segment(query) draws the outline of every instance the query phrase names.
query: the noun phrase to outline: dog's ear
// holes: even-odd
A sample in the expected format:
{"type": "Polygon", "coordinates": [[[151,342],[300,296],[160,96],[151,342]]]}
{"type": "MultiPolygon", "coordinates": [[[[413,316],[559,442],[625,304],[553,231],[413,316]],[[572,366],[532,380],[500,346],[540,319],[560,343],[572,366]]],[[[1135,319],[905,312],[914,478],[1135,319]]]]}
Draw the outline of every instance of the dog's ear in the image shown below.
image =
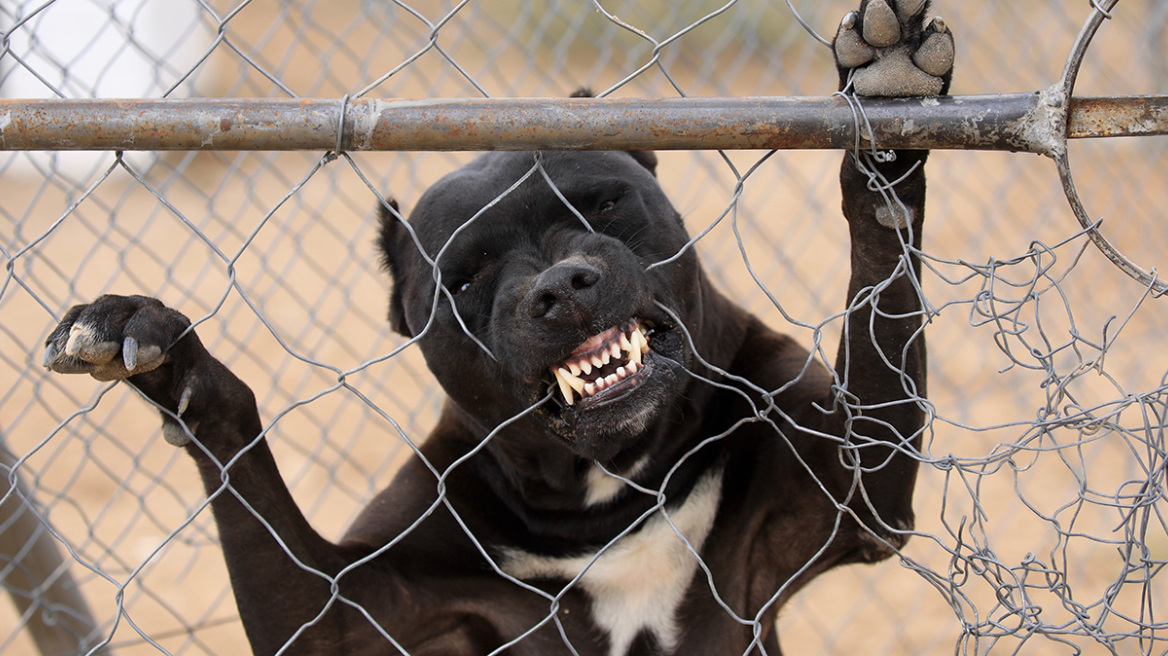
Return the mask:
{"type": "Polygon", "coordinates": [[[397,201],[390,198],[379,205],[380,228],[377,244],[381,257],[382,266],[391,275],[391,285],[388,316],[391,328],[395,331],[409,338],[414,337],[406,322],[401,290],[402,278],[398,262],[394,255],[398,234],[402,229],[400,223],[405,220],[401,215],[397,201]]]}
{"type": "MultiPolygon", "coordinates": [[[[634,159],[651,173],[655,178],[658,159],[654,151],[627,151],[634,159]]],[[[587,87],[580,87],[569,96],[573,98],[589,98],[594,97],[592,90],[587,87]]]]}
{"type": "Polygon", "coordinates": [[[656,168],[658,163],[658,159],[655,151],[627,151],[633,158],[645,168],[656,178],[656,168]]]}

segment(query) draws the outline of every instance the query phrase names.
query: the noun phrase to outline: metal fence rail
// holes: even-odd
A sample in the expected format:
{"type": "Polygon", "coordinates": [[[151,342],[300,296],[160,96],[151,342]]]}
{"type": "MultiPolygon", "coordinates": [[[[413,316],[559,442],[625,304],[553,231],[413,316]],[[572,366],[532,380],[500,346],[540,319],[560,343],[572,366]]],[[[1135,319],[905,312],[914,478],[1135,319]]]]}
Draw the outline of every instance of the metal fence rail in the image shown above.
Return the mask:
{"type": "Polygon", "coordinates": [[[1168,654],[1164,568],[1168,563],[1168,366],[1163,357],[1164,287],[1155,268],[1168,250],[1166,102],[1163,95],[1168,68],[1168,1],[934,3],[959,35],[958,94],[941,102],[865,101],[861,109],[837,96],[828,52],[804,25],[828,34],[852,2],[702,2],[499,3],[132,0],[49,0],[0,4],[0,176],[0,381],[0,469],[0,584],[18,604],[0,610],[0,654],[49,653],[65,641],[79,653],[235,654],[243,643],[204,499],[189,462],[158,439],[156,414],[125,388],[45,376],[39,365],[42,340],[65,307],[107,291],[153,293],[197,318],[208,347],[256,388],[275,453],[304,512],[327,535],[336,535],[410,452],[388,420],[418,441],[432,423],[439,394],[415,351],[401,351],[384,326],[385,282],[372,255],[373,207],[390,192],[408,207],[426,185],[466,158],[462,154],[376,152],[552,148],[723,149],[663,156],[661,176],[720,286],[777,327],[808,344],[830,343],[839,330],[846,234],[839,225],[835,153],[761,154],[733,150],[849,147],[857,143],[942,149],[930,162],[930,219],[924,284],[931,320],[931,432],[919,455],[918,534],[895,563],[834,573],[797,597],[780,618],[786,651],[803,653],[1168,654]],[[602,99],[563,98],[581,83],[607,88],[602,99]],[[1062,67],[1058,91],[1082,93],[1062,106],[1045,90],[1062,67]],[[1040,153],[1056,159],[1057,177],[1044,160],[976,149],[1040,153]]]}
{"type": "MultiPolygon", "coordinates": [[[[857,123],[856,106],[841,98],[505,99],[373,100],[248,100],[244,99],[138,100],[0,100],[0,150],[254,150],[423,151],[544,150],[847,149],[859,142],[889,148],[992,150],[1046,154],[1053,152],[1050,133],[1034,130],[1034,123],[1043,112],[1044,95],[1037,93],[988,96],[953,96],[929,101],[890,99],[864,101],[864,124],[857,123]]],[[[1168,135],[1168,96],[1071,99],[1066,138],[1168,135]]]]}

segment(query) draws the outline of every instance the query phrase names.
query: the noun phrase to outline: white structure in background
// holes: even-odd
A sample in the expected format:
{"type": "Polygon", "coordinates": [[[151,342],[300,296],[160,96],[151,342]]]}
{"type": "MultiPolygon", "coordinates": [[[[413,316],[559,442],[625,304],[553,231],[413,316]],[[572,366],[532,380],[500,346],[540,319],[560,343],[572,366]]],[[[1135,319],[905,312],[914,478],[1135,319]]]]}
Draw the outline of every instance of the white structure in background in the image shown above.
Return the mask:
{"type": "MultiPolygon", "coordinates": [[[[189,95],[189,84],[181,84],[175,92],[169,92],[198,61],[212,42],[214,29],[201,14],[203,10],[196,0],[14,0],[0,4],[0,32],[7,33],[9,50],[0,59],[0,98],[141,98],[189,95]]],[[[108,166],[114,155],[103,152],[0,153],[0,172],[6,175],[24,172],[51,170],[74,179],[85,179],[108,166]]],[[[127,162],[144,168],[153,162],[152,154],[127,153],[127,162]]]]}

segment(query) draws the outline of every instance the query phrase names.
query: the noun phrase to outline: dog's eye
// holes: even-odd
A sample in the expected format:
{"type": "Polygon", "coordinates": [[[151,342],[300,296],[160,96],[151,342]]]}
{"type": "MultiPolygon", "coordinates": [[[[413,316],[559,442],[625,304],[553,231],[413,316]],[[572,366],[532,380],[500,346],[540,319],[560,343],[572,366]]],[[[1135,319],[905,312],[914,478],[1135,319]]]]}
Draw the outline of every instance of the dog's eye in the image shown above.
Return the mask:
{"type": "Polygon", "coordinates": [[[459,279],[453,281],[446,286],[452,295],[457,296],[470,288],[473,282],[473,279],[459,279]]]}
{"type": "Polygon", "coordinates": [[[612,211],[616,206],[616,200],[608,200],[603,202],[598,206],[597,211],[600,213],[604,213],[612,211]]]}

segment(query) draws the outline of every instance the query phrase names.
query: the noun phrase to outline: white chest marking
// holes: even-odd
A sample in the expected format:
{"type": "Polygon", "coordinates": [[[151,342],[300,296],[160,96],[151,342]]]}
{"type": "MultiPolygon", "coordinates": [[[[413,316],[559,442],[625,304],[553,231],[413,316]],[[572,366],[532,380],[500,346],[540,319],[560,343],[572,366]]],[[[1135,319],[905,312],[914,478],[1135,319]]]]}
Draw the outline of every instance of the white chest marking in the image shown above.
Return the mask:
{"type": "Polygon", "coordinates": [[[698,568],[698,558],[684,543],[679,532],[699,554],[713,526],[722,491],[722,470],[717,470],[702,478],[682,505],[668,512],[673,527],[660,510],[644,522],[639,530],[612,543],[598,555],[593,553],[572,557],[547,557],[516,550],[505,555],[503,570],[519,579],[563,577],[572,580],[588,567],[578,583],[591,597],[593,620],[610,634],[610,656],[624,656],[638,633],[649,630],[666,651],[675,649],[679,636],[676,612],[698,568]]]}
{"type": "MultiPolygon", "coordinates": [[[[591,507],[601,505],[613,500],[625,488],[626,484],[623,480],[605,473],[600,467],[594,464],[587,474],[587,489],[585,501],[585,507],[591,507]]],[[[649,456],[644,456],[627,471],[621,473],[624,478],[633,479],[649,463],[649,456]]]]}

